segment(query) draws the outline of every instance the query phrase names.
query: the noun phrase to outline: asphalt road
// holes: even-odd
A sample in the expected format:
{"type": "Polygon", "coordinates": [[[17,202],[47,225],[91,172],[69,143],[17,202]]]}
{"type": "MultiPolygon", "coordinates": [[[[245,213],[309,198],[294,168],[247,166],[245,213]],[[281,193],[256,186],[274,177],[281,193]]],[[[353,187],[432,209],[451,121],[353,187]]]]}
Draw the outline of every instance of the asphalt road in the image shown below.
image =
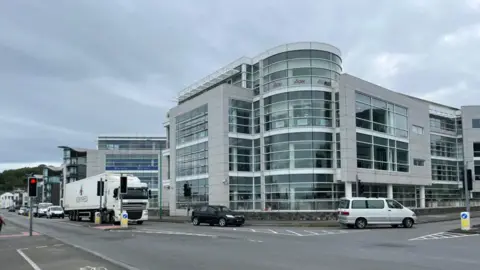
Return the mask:
{"type": "Polygon", "coordinates": [[[0,235],[0,269],[31,270],[80,270],[91,270],[95,269],[102,270],[118,270],[125,269],[103,259],[48,236],[35,233],[30,237],[27,229],[9,221],[10,217],[7,217],[7,224],[3,229],[0,235]]]}
{"type": "MultiPolygon", "coordinates": [[[[459,226],[459,221],[418,225],[411,229],[375,228],[364,230],[355,230],[328,228],[245,227],[232,227],[224,228],[205,226],[196,227],[186,224],[160,223],[148,222],[143,225],[133,226],[127,231],[105,231],[89,227],[90,223],[59,220],[35,219],[35,230],[98,253],[107,258],[130,265],[134,269],[221,269],[238,270],[251,269],[260,270],[283,269],[316,269],[397,270],[419,270],[476,269],[480,263],[478,253],[480,237],[445,233],[449,230],[459,226]]],[[[7,221],[28,223],[26,218],[5,213],[7,221]]],[[[480,219],[472,219],[472,223],[480,223],[480,219]]]]}

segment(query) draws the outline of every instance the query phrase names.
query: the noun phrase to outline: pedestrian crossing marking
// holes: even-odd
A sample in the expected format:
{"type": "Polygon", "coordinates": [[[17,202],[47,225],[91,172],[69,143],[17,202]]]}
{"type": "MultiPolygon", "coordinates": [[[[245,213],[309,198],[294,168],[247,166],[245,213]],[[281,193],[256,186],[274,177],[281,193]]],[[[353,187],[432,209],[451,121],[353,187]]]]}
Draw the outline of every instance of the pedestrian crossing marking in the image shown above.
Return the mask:
{"type": "Polygon", "coordinates": [[[409,241],[428,240],[429,240],[450,239],[468,237],[469,236],[478,236],[474,234],[450,233],[451,232],[438,232],[440,233],[436,233],[422,236],[410,239],[409,240],[409,241]]]}

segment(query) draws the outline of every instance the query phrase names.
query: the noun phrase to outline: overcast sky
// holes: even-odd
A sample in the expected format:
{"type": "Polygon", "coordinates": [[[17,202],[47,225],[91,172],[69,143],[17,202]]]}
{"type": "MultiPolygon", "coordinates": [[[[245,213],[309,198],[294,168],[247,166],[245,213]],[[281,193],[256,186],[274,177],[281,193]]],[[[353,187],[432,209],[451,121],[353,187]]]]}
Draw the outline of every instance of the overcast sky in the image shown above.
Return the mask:
{"type": "Polygon", "coordinates": [[[164,134],[163,123],[167,109],[174,105],[173,99],[183,88],[242,56],[254,56],[270,48],[284,43],[300,41],[317,41],[330,43],[340,48],[343,54],[344,71],[397,91],[453,106],[478,104],[480,99],[480,78],[477,73],[480,68],[480,0],[414,0],[390,1],[332,0],[328,1],[272,0],[238,1],[216,0],[169,1],[163,0],[130,0],[107,1],[90,0],[8,1],[0,1],[0,170],[39,163],[58,164],[63,156],[57,145],[67,145],[81,147],[94,147],[97,134],[164,134]]]}

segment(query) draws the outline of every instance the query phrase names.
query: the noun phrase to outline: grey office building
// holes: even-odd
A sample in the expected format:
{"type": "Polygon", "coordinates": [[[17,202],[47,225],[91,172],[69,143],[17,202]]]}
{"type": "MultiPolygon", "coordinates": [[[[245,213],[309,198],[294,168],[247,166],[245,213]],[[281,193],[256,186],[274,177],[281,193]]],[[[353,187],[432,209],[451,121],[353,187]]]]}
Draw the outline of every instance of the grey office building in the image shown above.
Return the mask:
{"type": "MultiPolygon", "coordinates": [[[[480,106],[455,108],[423,100],[392,91],[342,72],[341,51],[335,47],[324,43],[303,42],[281,45],[252,58],[243,57],[180,92],[177,106],[169,110],[165,124],[168,150],[163,151],[168,167],[170,211],[172,215],[183,215],[189,204],[223,204],[237,210],[250,211],[322,211],[335,209],[338,199],[345,196],[355,196],[357,178],[366,186],[364,195],[394,198],[410,207],[460,206],[465,195],[460,186],[465,164],[480,177],[480,106]],[[186,182],[192,189],[192,197],[183,197],[183,186],[186,182]]],[[[474,205],[480,197],[480,181],[475,181],[472,195],[474,205]]]]}
{"type": "MultiPolygon", "coordinates": [[[[149,201],[149,208],[155,209],[159,207],[159,182],[162,178],[162,150],[166,148],[166,137],[158,136],[120,135],[109,135],[97,137],[97,149],[74,148],[65,146],[60,147],[64,152],[64,182],[67,183],[79,180],[88,177],[106,172],[130,174],[137,176],[143,182],[147,183],[152,192],[152,197],[149,201]]],[[[165,178],[167,172],[165,167],[165,178]]],[[[168,201],[164,204],[168,205],[168,201]]]]}

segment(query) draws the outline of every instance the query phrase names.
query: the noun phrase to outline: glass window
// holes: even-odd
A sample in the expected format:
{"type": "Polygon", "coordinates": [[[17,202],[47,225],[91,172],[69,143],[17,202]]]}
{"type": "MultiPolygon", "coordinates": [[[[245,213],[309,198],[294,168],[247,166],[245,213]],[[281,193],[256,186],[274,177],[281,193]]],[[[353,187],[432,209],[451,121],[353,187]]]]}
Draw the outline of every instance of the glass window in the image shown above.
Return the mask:
{"type": "Polygon", "coordinates": [[[388,199],[386,201],[389,208],[394,209],[401,209],[404,207],[401,204],[394,200],[388,199]]]}
{"type": "Polygon", "coordinates": [[[355,209],[365,209],[369,208],[367,206],[367,201],[365,200],[352,200],[352,207],[350,208],[355,209]]]}
{"type": "Polygon", "coordinates": [[[368,209],[384,209],[385,204],[383,200],[366,200],[368,209]]]}
{"type": "Polygon", "coordinates": [[[425,162],[425,160],[421,159],[415,159],[413,160],[414,166],[424,166],[425,162]]]}
{"type": "Polygon", "coordinates": [[[422,135],[424,134],[424,128],[419,126],[413,125],[412,126],[412,132],[417,134],[422,135]]]}
{"type": "Polygon", "coordinates": [[[472,119],[472,128],[480,128],[480,119],[472,119]]]}

